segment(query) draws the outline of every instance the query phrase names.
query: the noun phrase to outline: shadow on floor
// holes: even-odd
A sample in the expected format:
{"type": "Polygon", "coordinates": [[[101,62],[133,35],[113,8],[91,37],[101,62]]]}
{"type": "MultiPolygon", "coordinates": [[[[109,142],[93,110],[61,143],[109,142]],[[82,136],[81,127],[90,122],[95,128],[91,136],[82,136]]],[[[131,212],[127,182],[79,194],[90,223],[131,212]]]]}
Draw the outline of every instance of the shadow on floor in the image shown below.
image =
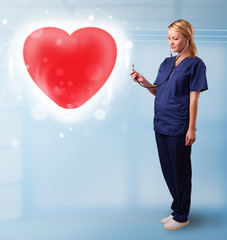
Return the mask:
{"type": "Polygon", "coordinates": [[[224,211],[223,212],[219,211],[214,212],[210,211],[204,212],[195,212],[195,211],[190,214],[190,223],[191,227],[198,228],[205,225],[208,227],[210,226],[214,226],[226,224],[227,220],[226,215],[224,211]]]}

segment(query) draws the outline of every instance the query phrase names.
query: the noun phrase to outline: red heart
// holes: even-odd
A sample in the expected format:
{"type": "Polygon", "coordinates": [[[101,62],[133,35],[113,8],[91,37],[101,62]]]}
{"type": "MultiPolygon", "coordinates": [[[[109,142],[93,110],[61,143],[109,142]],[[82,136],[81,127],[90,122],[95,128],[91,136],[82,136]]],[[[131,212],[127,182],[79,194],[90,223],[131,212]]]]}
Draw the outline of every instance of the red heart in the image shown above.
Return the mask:
{"type": "Polygon", "coordinates": [[[107,32],[101,29],[93,27],[82,28],[74,32],[70,35],[66,32],[60,29],[51,27],[47,27],[36,30],[28,36],[24,44],[23,54],[25,63],[28,71],[32,79],[45,94],[58,105],[64,108],[70,109],[79,107],[89,100],[103,85],[109,77],[114,67],[116,61],[117,51],[116,44],[112,36],[107,32]]]}

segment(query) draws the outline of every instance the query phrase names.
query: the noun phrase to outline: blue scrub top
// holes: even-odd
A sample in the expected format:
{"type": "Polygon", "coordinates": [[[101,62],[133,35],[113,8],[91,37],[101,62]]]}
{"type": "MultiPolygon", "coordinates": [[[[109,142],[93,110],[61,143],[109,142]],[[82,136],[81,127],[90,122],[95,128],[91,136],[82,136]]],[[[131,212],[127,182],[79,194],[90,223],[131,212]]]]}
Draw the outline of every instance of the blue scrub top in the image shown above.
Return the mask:
{"type": "MultiPolygon", "coordinates": [[[[173,71],[169,78],[165,83],[160,86],[156,88],[155,107],[154,126],[154,130],[159,133],[167,135],[176,136],[185,135],[188,129],[189,123],[189,112],[190,92],[195,91],[203,91],[208,89],[206,74],[206,67],[203,61],[199,57],[191,58],[187,57],[181,61],[178,65],[174,67],[173,71]]],[[[162,63],[159,68],[158,75],[154,83],[158,85],[164,81],[168,76],[170,72],[173,65],[171,58],[166,58],[162,63]]],[[[172,59],[175,60],[176,56],[172,59]]]]}

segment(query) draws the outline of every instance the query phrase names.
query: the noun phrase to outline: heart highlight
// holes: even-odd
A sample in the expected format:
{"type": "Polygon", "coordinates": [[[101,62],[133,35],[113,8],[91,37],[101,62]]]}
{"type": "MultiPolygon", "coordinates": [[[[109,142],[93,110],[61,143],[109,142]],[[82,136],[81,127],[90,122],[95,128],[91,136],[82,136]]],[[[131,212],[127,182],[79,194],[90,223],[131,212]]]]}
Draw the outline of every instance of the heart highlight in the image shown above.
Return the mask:
{"type": "Polygon", "coordinates": [[[68,33],[61,29],[50,27],[45,27],[37,30],[31,33],[27,38],[24,44],[23,52],[24,62],[31,77],[38,87],[54,102],[61,107],[68,109],[72,109],[80,107],[95,95],[102,87],[109,77],[115,65],[117,54],[117,46],[112,36],[107,32],[99,28],[91,27],[82,28],[77,30],[70,35],[68,33]]]}

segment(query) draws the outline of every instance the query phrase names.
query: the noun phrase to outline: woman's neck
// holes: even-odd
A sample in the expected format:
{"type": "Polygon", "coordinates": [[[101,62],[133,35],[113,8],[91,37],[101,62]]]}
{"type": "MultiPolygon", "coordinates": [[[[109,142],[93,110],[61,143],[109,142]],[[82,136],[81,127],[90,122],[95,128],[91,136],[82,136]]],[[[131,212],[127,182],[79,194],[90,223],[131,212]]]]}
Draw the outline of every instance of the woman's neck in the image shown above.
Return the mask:
{"type": "MultiPolygon", "coordinates": [[[[190,52],[187,48],[187,51],[186,49],[184,53],[181,53],[183,54],[179,57],[178,58],[175,63],[175,66],[177,66],[181,61],[190,56],[190,52]]],[[[179,52],[177,56],[181,55],[180,54],[179,52]]]]}
{"type": "MultiPolygon", "coordinates": [[[[183,59],[189,56],[190,56],[190,52],[188,48],[182,53],[183,54],[178,58],[182,60],[183,59]]],[[[178,57],[181,53],[178,53],[177,55],[178,57]]]]}

